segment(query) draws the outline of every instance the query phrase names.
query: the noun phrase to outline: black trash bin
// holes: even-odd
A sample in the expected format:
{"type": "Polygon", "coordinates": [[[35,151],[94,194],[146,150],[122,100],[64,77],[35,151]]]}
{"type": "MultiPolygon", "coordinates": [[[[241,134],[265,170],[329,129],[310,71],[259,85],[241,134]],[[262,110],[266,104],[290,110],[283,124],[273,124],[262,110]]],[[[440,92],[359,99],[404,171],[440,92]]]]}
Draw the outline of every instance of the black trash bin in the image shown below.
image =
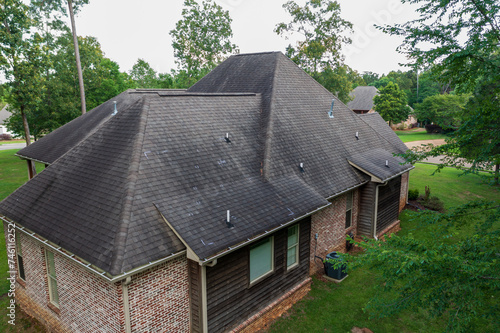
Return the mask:
{"type": "Polygon", "coordinates": [[[328,277],[338,280],[341,280],[347,276],[347,268],[346,264],[344,264],[340,266],[337,267],[339,268],[334,268],[334,264],[328,261],[329,260],[336,261],[340,261],[341,259],[337,254],[336,252],[332,252],[328,254],[327,253],[326,259],[324,263],[325,273],[328,277]]]}

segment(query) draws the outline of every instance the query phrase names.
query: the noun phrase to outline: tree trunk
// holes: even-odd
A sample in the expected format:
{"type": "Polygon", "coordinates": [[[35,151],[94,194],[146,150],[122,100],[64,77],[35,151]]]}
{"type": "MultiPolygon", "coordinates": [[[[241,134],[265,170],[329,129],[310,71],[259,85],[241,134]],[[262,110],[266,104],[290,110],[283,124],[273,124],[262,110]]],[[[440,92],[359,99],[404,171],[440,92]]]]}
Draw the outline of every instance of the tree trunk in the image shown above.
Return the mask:
{"type": "MultiPolygon", "coordinates": [[[[27,118],[23,109],[23,107],[22,106],[20,111],[22,118],[25,135],[26,143],[28,147],[31,143],[30,132],[28,123],[27,118]]],[[[35,164],[31,160],[27,160],[28,169],[28,173],[29,179],[32,179],[36,174],[36,169],[35,164]]]]}
{"type": "Polygon", "coordinates": [[[500,184],[499,181],[499,173],[500,165],[498,164],[495,165],[494,178],[494,183],[495,185],[499,185],[500,184]]]}
{"type": "Polygon", "coordinates": [[[85,95],[83,79],[79,50],[76,29],[72,4],[72,0],[68,0],[69,13],[71,21],[73,38],[75,53],[76,62],[78,75],[80,93],[81,101],[81,109],[82,115],[86,113],[86,108],[85,95]]]}

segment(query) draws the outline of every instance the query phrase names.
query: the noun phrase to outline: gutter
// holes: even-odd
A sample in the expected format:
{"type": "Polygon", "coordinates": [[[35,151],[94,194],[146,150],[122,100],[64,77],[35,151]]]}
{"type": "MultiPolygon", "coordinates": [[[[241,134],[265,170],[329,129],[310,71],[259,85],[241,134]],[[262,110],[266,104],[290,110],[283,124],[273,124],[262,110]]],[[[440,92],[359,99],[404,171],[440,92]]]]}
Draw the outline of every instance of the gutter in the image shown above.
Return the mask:
{"type": "Polygon", "coordinates": [[[16,156],[20,158],[21,159],[25,160],[29,160],[41,163],[45,165],[50,165],[52,164],[45,161],[43,161],[33,158],[32,158],[18,154],[17,153],[13,155],[16,156]]]}
{"type": "Polygon", "coordinates": [[[10,224],[14,225],[16,229],[22,232],[33,239],[41,243],[45,246],[62,255],[86,270],[91,272],[107,281],[107,282],[114,283],[124,280],[127,278],[168,261],[186,255],[186,250],[181,251],[160,259],[150,262],[147,264],[115,276],[111,275],[105,271],[95,266],[83,259],[75,255],[64,250],[59,246],[29,230],[10,221],[5,217],[0,215],[0,220],[10,224]]]}
{"type": "Polygon", "coordinates": [[[130,312],[129,298],[128,291],[128,286],[131,282],[131,277],[129,276],[123,281],[122,286],[122,290],[124,309],[125,329],[125,333],[131,333],[132,331],[131,327],[130,312]]]}

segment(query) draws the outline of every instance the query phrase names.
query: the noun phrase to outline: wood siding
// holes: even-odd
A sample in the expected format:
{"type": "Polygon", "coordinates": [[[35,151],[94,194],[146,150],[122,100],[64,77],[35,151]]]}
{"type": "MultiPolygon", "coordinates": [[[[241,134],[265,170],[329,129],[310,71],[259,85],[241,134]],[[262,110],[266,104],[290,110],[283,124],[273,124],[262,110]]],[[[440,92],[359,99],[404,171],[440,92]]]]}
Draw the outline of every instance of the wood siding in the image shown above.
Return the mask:
{"type": "Polygon", "coordinates": [[[375,191],[376,183],[370,182],[364,186],[360,190],[360,202],[359,206],[358,229],[358,234],[372,237],[373,233],[373,219],[375,203],[375,191]]]}
{"type": "Polygon", "coordinates": [[[401,176],[399,176],[391,180],[390,180],[386,186],[380,186],[379,189],[378,207],[377,220],[377,233],[381,232],[393,222],[398,219],[399,211],[399,204],[401,185],[401,176]]]}
{"type": "Polygon", "coordinates": [[[265,278],[249,286],[249,246],[245,247],[218,259],[217,265],[206,268],[207,281],[208,323],[209,332],[223,332],[233,328],[244,321],[256,312],[262,309],[281,296],[301,281],[308,278],[309,266],[310,216],[300,221],[299,234],[299,265],[287,271],[286,265],[287,243],[287,227],[268,236],[274,236],[274,271],[265,278]]]}
{"type": "Polygon", "coordinates": [[[190,332],[195,333],[201,333],[203,325],[202,322],[202,304],[201,300],[202,296],[201,281],[201,269],[200,264],[196,262],[188,259],[188,266],[189,286],[190,308],[190,332]]]}

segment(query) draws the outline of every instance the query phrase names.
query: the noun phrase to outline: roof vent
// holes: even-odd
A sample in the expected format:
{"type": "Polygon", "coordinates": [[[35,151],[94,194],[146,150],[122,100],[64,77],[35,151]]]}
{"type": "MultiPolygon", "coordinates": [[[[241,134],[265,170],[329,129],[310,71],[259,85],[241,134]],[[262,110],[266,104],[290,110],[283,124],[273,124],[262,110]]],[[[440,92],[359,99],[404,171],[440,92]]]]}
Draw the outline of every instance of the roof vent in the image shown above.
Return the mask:
{"type": "Polygon", "coordinates": [[[331,108],[329,112],[328,111],[329,118],[334,118],[333,113],[333,108],[335,100],[333,99],[332,98],[331,108]]]}
{"type": "Polygon", "coordinates": [[[229,138],[229,133],[226,133],[225,137],[225,141],[228,143],[231,143],[231,140],[229,138]]]}
{"type": "Polygon", "coordinates": [[[113,116],[117,114],[118,110],[117,112],[117,101],[113,101],[114,105],[114,110],[112,114],[113,116]]]}
{"type": "Polygon", "coordinates": [[[389,164],[387,159],[385,162],[385,166],[388,168],[389,168],[389,164]]]}
{"type": "Polygon", "coordinates": [[[300,162],[299,167],[300,172],[304,173],[305,172],[304,168],[304,164],[302,162],[301,164],[300,162]]]}
{"type": "Polygon", "coordinates": [[[225,222],[226,222],[226,226],[230,229],[234,227],[234,226],[230,221],[230,210],[227,210],[227,216],[225,222]]]}
{"type": "Polygon", "coordinates": [[[359,134],[357,131],[355,134],[356,139],[359,140],[359,134]]]}

